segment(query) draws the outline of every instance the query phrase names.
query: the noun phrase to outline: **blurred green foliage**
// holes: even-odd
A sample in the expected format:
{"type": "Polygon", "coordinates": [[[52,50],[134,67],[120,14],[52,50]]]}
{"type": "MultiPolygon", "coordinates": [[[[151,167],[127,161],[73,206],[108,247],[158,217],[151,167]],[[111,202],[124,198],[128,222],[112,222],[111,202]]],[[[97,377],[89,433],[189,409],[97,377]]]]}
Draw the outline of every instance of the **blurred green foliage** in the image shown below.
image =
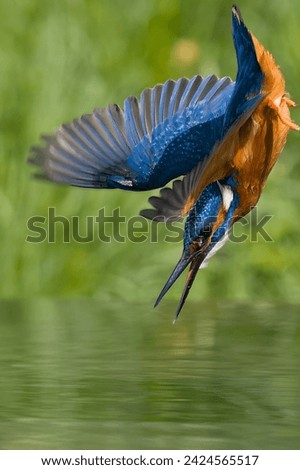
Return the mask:
{"type": "MultiPolygon", "coordinates": [[[[127,2],[120,0],[0,0],[0,100],[1,104],[0,173],[0,221],[1,297],[67,296],[90,296],[100,299],[154,300],[181,253],[181,243],[151,242],[135,243],[102,243],[98,240],[87,244],[65,243],[59,233],[55,243],[27,243],[27,220],[34,215],[47,216],[48,207],[56,207],[56,213],[69,219],[78,214],[84,226],[85,217],[97,215],[98,209],[105,207],[108,214],[120,205],[122,214],[131,218],[147,205],[147,193],[133,194],[117,191],[98,191],[59,187],[30,179],[31,170],[26,163],[29,146],[37,143],[40,133],[52,133],[59,124],[113,102],[121,104],[128,95],[138,95],[145,88],[170,78],[212,73],[235,77],[236,65],[231,36],[231,1],[217,0],[209,3],[202,0],[134,0],[127,2]]],[[[274,242],[270,244],[259,238],[257,243],[246,242],[239,244],[229,243],[211,262],[208,269],[200,273],[191,295],[195,299],[222,298],[245,299],[272,298],[299,301],[300,270],[299,219],[300,185],[299,135],[291,133],[284,151],[270,178],[259,206],[259,215],[270,214],[274,216],[266,227],[274,242]]],[[[286,77],[287,87],[295,101],[299,101],[300,52],[298,46],[300,39],[300,11],[296,0],[266,2],[262,0],[240,0],[239,4],[247,25],[275,56],[286,77]]],[[[177,298],[182,287],[182,280],[169,293],[170,298],[177,298]]],[[[300,122],[300,112],[296,110],[292,113],[296,121],[300,122]]],[[[163,239],[165,228],[159,227],[159,238],[163,239]]]]}

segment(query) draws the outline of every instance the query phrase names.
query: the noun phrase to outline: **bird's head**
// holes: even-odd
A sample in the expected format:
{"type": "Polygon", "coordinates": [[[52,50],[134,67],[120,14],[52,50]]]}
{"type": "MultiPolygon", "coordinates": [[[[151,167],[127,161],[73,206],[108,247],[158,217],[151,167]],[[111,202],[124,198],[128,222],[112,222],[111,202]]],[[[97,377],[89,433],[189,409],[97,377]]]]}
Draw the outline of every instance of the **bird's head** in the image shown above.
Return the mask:
{"type": "Polygon", "coordinates": [[[237,185],[234,174],[224,180],[215,182],[206,187],[190,211],[185,224],[184,233],[184,245],[182,255],[167,282],[161,292],[156,302],[155,307],[159,303],[169,289],[185,269],[189,265],[189,269],[184,289],[176,312],[175,319],[177,318],[184,304],[199,268],[207,264],[208,259],[224,244],[227,238],[229,230],[232,224],[234,211],[238,204],[238,196],[235,188],[237,185]]]}

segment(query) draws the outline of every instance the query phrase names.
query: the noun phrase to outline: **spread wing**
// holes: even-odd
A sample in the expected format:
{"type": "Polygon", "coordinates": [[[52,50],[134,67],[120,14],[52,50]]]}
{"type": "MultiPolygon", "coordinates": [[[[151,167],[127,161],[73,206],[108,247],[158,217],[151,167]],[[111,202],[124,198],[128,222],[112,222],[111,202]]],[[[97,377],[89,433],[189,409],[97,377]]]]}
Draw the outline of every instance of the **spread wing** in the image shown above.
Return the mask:
{"type": "Polygon", "coordinates": [[[95,109],[92,114],[87,114],[69,124],[62,125],[54,135],[43,137],[44,145],[33,147],[29,162],[39,168],[38,176],[59,183],[91,188],[119,188],[133,190],[151,189],[163,186],[171,180],[189,172],[200,161],[210,153],[215,144],[222,136],[224,115],[234,90],[234,83],[227,77],[219,79],[212,74],[204,78],[198,75],[190,79],[182,78],[176,81],[170,80],[151,89],[144,90],[139,100],[135,97],[130,97],[124,101],[124,111],[115,104],[102,109],[95,109]]]}

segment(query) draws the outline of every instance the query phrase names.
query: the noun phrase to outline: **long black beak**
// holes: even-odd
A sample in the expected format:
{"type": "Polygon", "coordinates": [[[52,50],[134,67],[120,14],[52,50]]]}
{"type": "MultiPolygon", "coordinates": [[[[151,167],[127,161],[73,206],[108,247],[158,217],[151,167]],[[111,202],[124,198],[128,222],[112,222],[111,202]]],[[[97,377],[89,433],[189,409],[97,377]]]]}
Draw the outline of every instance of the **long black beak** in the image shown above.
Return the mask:
{"type": "Polygon", "coordinates": [[[197,256],[192,260],[189,270],[184,289],[180,300],[175,314],[174,322],[176,321],[180,313],[192,286],[195,279],[197,273],[204,258],[202,254],[197,256]]]}
{"type": "Polygon", "coordinates": [[[155,303],[154,307],[156,307],[170,288],[186,268],[190,263],[191,265],[188,274],[184,290],[183,292],[176,312],[174,321],[176,320],[183,306],[188,295],[195,278],[198,270],[204,258],[203,254],[195,252],[191,256],[187,257],[183,254],[174,269],[168,280],[159,295],[155,303]]]}
{"type": "Polygon", "coordinates": [[[185,269],[191,261],[193,257],[193,254],[189,257],[185,257],[183,253],[182,255],[170,276],[162,290],[159,295],[154,305],[154,308],[158,305],[164,296],[170,288],[175,282],[185,269]]]}

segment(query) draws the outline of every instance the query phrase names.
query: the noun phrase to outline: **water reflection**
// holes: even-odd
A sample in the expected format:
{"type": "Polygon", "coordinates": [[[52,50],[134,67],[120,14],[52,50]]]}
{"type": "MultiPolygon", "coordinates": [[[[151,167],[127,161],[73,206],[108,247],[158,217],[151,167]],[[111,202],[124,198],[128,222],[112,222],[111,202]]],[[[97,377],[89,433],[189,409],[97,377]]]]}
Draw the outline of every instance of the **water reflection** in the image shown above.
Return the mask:
{"type": "Polygon", "coordinates": [[[172,325],[173,304],[165,303],[164,307],[153,312],[149,306],[81,300],[66,301],[1,302],[0,333],[1,380],[0,385],[0,448],[85,448],[89,449],[113,448],[166,448],[212,449],[233,448],[299,448],[300,436],[300,342],[299,307],[290,305],[244,305],[190,304],[176,325],[172,325]]]}

